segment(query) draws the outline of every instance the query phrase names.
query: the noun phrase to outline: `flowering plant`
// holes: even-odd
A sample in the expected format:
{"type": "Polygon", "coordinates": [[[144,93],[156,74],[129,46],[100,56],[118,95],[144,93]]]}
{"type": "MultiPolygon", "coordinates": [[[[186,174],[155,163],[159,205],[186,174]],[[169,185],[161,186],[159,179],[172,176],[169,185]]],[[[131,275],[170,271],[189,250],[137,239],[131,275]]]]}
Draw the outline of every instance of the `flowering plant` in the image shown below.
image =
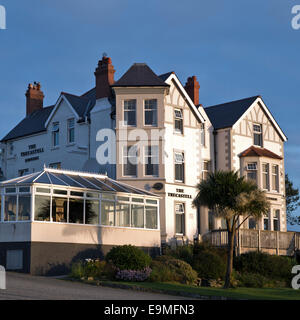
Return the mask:
{"type": "Polygon", "coordinates": [[[148,279],[152,271],[153,270],[149,267],[147,267],[142,270],[123,270],[117,269],[115,277],[119,280],[132,281],[144,281],[148,279]]]}

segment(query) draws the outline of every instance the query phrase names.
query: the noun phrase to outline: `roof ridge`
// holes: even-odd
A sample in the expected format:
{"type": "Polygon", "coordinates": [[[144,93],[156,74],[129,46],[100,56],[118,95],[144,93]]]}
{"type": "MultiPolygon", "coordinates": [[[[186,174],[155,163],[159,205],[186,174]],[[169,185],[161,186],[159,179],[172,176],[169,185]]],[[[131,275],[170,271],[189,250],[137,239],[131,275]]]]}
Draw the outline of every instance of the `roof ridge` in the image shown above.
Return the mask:
{"type": "Polygon", "coordinates": [[[261,95],[257,95],[249,97],[238,99],[239,100],[234,100],[222,103],[219,104],[206,107],[203,108],[206,109],[218,107],[222,105],[230,104],[231,103],[239,102],[241,101],[250,99],[255,98],[261,97],[261,95]]]}

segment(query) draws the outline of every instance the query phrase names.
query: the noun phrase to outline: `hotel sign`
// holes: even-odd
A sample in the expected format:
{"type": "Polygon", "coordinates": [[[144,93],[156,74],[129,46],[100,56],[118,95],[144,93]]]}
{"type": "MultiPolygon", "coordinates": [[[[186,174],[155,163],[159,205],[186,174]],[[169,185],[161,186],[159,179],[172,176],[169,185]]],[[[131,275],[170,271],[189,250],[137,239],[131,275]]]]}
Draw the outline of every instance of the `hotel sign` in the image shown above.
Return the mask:
{"type": "MultiPolygon", "coordinates": [[[[36,144],[32,144],[34,145],[29,145],[28,148],[30,150],[22,152],[21,153],[21,157],[25,157],[34,155],[39,154],[44,152],[44,148],[38,148],[37,149],[36,144]]],[[[27,158],[26,157],[25,162],[29,162],[31,161],[38,160],[39,158],[39,156],[34,156],[36,157],[27,158]]]]}
{"type": "Polygon", "coordinates": [[[186,194],[184,193],[184,189],[176,189],[176,192],[174,193],[168,193],[169,198],[170,197],[183,198],[192,199],[192,195],[186,194]]]}

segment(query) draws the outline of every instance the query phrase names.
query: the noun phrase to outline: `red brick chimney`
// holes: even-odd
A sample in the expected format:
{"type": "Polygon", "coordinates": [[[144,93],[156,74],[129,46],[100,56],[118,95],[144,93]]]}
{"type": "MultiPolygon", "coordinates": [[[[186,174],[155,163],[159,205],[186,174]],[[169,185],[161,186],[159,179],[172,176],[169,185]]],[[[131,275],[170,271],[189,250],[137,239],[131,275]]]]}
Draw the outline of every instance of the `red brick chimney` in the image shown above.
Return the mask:
{"type": "Polygon", "coordinates": [[[193,76],[188,78],[184,88],[186,88],[185,89],[192,100],[196,106],[199,105],[199,92],[200,86],[198,81],[197,80],[196,76],[193,76]]]}
{"type": "Polygon", "coordinates": [[[33,84],[29,84],[25,95],[26,97],[26,116],[30,115],[33,112],[37,110],[39,110],[43,108],[43,103],[44,95],[42,91],[41,92],[41,87],[40,83],[33,82],[35,83],[33,84]]]}
{"type": "Polygon", "coordinates": [[[98,99],[111,96],[111,90],[110,86],[114,84],[114,75],[115,71],[113,66],[112,63],[111,58],[104,56],[103,56],[102,60],[99,61],[95,73],[94,72],[96,79],[96,99],[98,99]]]}

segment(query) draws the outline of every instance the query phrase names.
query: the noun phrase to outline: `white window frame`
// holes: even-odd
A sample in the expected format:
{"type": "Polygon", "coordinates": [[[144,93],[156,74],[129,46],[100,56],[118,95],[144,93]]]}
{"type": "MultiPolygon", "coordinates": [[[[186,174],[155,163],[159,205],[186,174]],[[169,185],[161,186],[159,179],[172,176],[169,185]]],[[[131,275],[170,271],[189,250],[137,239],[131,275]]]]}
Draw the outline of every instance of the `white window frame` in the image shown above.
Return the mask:
{"type": "Polygon", "coordinates": [[[67,120],[67,139],[68,139],[67,143],[70,144],[75,142],[75,118],[71,118],[67,120]],[[70,141],[71,135],[71,131],[73,131],[73,141],[70,141]]]}
{"type": "Polygon", "coordinates": [[[122,168],[123,176],[126,177],[137,177],[138,175],[138,151],[137,146],[131,145],[132,146],[125,145],[127,146],[123,146],[122,153],[123,151],[122,158],[122,168]],[[132,156],[128,155],[129,151],[133,146],[136,150],[136,163],[130,163],[131,165],[135,165],[136,167],[136,171],[135,175],[126,175],[125,172],[125,168],[124,166],[128,164],[129,157],[130,158],[135,158],[132,156]]]}
{"type": "Polygon", "coordinates": [[[149,146],[145,146],[144,149],[144,175],[147,176],[158,177],[159,175],[159,146],[157,145],[151,145],[149,146]],[[157,172],[155,175],[154,172],[151,175],[147,174],[147,166],[150,164],[153,166],[157,166],[157,172]],[[154,164],[152,160],[151,163],[149,163],[149,159],[151,158],[151,160],[156,158],[158,160],[154,164]],[[150,150],[150,156],[149,153],[149,148],[150,150]]]}
{"type": "Polygon", "coordinates": [[[185,216],[186,215],[185,208],[185,203],[174,202],[176,203],[174,203],[175,209],[174,207],[175,215],[175,234],[178,235],[185,235],[186,232],[185,227],[186,229],[185,216]],[[177,227],[176,222],[177,215],[181,215],[181,220],[183,224],[183,233],[177,233],[176,231],[177,227]],[[177,206],[178,206],[182,209],[178,210],[177,210],[177,206]]]}
{"type": "Polygon", "coordinates": [[[270,189],[270,167],[269,163],[263,163],[262,166],[262,188],[265,190],[269,191],[270,189]],[[266,178],[267,185],[265,186],[264,187],[265,179],[266,178]],[[267,169],[267,170],[264,169],[265,165],[267,169]]]}
{"type": "Polygon", "coordinates": [[[183,128],[183,110],[181,109],[174,109],[174,132],[178,134],[183,134],[184,129],[183,128]],[[178,129],[177,130],[175,125],[176,121],[180,121],[181,123],[181,130],[178,129]]]}
{"type": "Polygon", "coordinates": [[[157,126],[158,120],[157,103],[157,99],[145,99],[144,102],[144,125],[147,126],[157,126]],[[146,113],[148,113],[151,112],[154,114],[152,118],[153,119],[154,117],[154,122],[150,124],[146,124],[146,113]],[[155,102],[153,105],[150,103],[154,101],[155,102]]]}
{"type": "Polygon", "coordinates": [[[253,124],[253,144],[256,146],[263,147],[263,128],[261,124],[255,124],[257,123],[253,124]],[[260,140],[261,144],[256,144],[255,141],[255,135],[260,135],[260,140]]]}
{"type": "Polygon", "coordinates": [[[272,184],[272,191],[275,192],[279,192],[280,189],[279,184],[279,165],[273,164],[272,164],[271,168],[272,184]],[[274,176],[276,180],[275,184],[276,184],[275,188],[274,189],[273,178],[274,176]],[[277,171],[274,175],[273,170],[274,166],[277,170],[277,171]]]}
{"type": "Polygon", "coordinates": [[[53,122],[52,125],[52,146],[55,147],[59,146],[59,122],[53,122]],[[56,142],[56,136],[57,138],[57,145],[56,142]]]}
{"type": "Polygon", "coordinates": [[[202,180],[204,180],[204,175],[206,174],[207,176],[210,172],[210,169],[211,165],[209,160],[203,160],[202,165],[202,180]],[[207,164],[207,168],[205,168],[205,164],[207,164]]]}
{"type": "Polygon", "coordinates": [[[184,152],[175,151],[174,154],[174,180],[177,182],[184,183],[185,179],[185,157],[184,152]],[[176,177],[176,164],[181,164],[183,167],[183,179],[181,180],[177,180],[176,177]]]}
{"type": "Polygon", "coordinates": [[[123,114],[124,124],[127,126],[132,127],[136,127],[137,123],[137,100],[135,99],[127,99],[123,100],[123,114]],[[134,124],[128,124],[126,120],[125,114],[130,112],[134,112],[134,124]],[[134,102],[134,108],[130,105],[126,106],[127,103],[131,103],[129,102],[134,102]]]}

